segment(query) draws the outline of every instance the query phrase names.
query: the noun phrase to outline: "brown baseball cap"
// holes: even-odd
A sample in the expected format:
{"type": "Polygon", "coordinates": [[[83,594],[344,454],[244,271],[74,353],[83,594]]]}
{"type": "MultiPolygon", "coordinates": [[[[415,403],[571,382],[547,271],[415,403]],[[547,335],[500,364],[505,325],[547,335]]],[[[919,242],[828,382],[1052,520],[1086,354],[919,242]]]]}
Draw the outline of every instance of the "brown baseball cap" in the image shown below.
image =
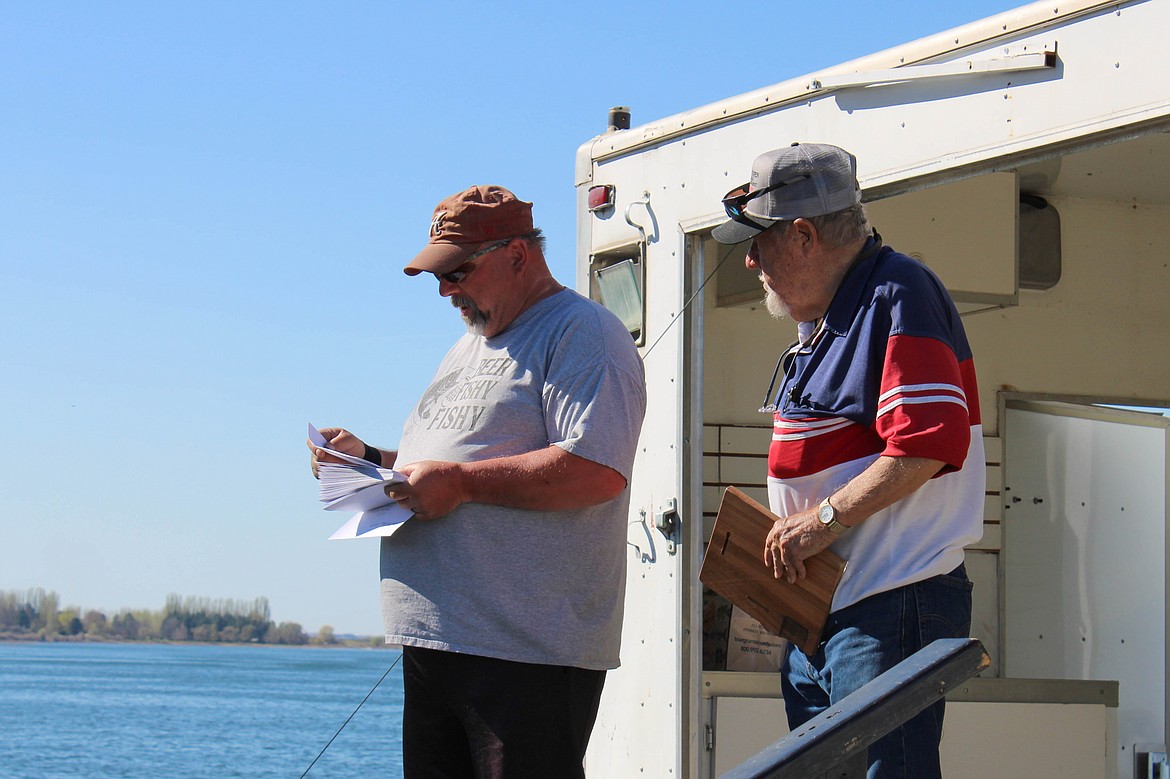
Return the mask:
{"type": "Polygon", "coordinates": [[[413,276],[423,272],[444,273],[457,269],[484,242],[526,235],[533,232],[532,203],[520,200],[507,189],[494,185],[478,185],[444,199],[434,209],[430,227],[430,236],[427,246],[403,269],[406,274],[413,276]]]}

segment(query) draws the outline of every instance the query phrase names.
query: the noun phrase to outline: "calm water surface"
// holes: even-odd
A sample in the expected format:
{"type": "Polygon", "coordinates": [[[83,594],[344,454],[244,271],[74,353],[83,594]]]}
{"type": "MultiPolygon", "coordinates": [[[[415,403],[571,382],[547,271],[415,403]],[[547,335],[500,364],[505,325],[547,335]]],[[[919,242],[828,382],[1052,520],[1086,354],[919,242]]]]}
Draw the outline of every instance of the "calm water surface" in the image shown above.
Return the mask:
{"type": "MultiPolygon", "coordinates": [[[[0,777],[7,779],[105,778],[299,777],[400,653],[389,650],[267,646],[122,644],[0,643],[0,777]]],[[[308,774],[307,778],[402,777],[400,744],[402,680],[400,664],[379,686],[308,774]]]]}

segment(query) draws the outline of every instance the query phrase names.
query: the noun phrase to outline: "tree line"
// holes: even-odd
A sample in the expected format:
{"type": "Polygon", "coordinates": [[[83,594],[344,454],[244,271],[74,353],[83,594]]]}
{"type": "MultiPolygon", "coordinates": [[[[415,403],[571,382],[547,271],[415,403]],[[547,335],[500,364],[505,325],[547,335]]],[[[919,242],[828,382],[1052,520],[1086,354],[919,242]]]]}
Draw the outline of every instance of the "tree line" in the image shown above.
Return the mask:
{"type": "Polygon", "coordinates": [[[217,599],[168,595],[162,610],[124,609],[110,617],[100,610],[61,605],[57,593],[35,588],[25,591],[0,591],[0,638],[39,638],[43,640],[85,639],[104,640],[153,640],[304,645],[309,643],[326,644],[336,643],[332,628],[324,625],[314,637],[307,636],[299,622],[272,622],[268,600],[262,596],[253,600],[217,599]]]}

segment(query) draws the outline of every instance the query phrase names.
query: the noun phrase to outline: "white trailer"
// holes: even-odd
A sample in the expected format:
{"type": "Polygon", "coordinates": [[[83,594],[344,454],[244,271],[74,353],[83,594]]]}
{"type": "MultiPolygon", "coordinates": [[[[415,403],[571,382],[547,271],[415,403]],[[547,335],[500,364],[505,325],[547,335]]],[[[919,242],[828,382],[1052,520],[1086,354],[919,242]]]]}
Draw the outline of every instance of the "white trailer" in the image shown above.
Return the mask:
{"type": "Polygon", "coordinates": [[[819,72],[631,129],[615,129],[582,145],[576,158],[578,286],[623,315],[646,360],[649,404],[632,483],[627,604],[621,668],[610,675],[586,764],[591,777],[711,777],[785,733],[777,674],[720,668],[727,635],[707,616],[697,575],[721,488],[732,483],[763,498],[771,417],[758,413],[778,352],[793,339],[794,324],[772,320],[761,307],[759,283],[743,266],[744,247],[720,247],[709,234],[723,219],[720,196],[746,179],[756,154],[797,141],[835,143],[855,153],[870,218],[889,245],[923,260],[942,277],[963,313],[979,376],[988,476],[985,535],[967,554],[976,602],[973,631],[993,657],[990,671],[950,695],[943,749],[947,776],[1145,777],[1167,743],[1167,418],[1103,405],[1167,407],[1170,403],[1170,76],[1164,37],[1170,30],[1170,0],[1115,2],[1042,2],[819,72]]]}

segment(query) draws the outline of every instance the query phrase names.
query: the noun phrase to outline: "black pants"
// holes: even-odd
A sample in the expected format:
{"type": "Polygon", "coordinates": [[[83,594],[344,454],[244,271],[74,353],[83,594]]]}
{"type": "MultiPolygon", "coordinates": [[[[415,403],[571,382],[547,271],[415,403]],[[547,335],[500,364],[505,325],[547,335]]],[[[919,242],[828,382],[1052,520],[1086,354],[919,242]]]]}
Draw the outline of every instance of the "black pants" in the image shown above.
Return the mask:
{"type": "Polygon", "coordinates": [[[530,664],[410,647],[403,647],[404,698],[403,749],[405,779],[517,779],[522,777],[567,779],[584,776],[582,764],[588,740],[595,721],[606,672],[571,667],[530,664]]]}

